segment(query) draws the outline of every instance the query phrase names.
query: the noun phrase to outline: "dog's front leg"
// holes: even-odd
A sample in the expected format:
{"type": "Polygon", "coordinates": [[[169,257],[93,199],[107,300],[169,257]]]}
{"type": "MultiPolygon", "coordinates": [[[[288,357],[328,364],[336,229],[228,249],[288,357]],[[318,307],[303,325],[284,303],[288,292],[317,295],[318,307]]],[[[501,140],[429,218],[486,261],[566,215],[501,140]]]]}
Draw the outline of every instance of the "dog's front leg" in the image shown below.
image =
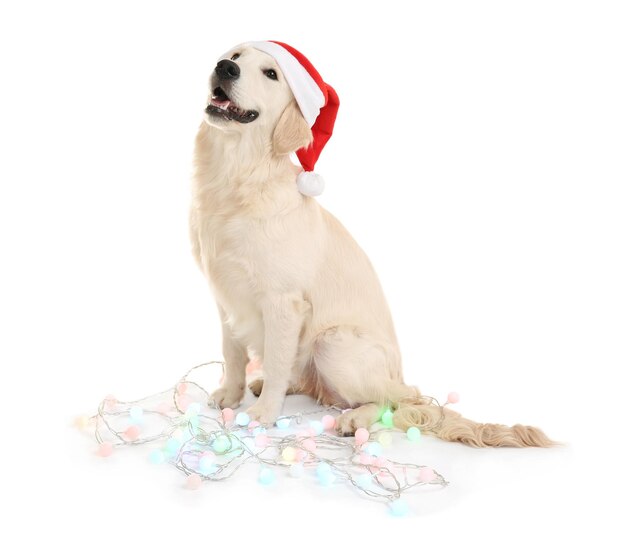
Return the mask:
{"type": "Polygon", "coordinates": [[[245,368],[249,360],[246,348],[234,338],[232,331],[227,322],[227,317],[222,308],[218,305],[222,326],[222,345],[224,361],[224,379],[221,387],[214,391],[211,395],[212,400],[223,409],[227,407],[235,408],[239,406],[244,396],[245,384],[245,368]]]}
{"type": "Polygon", "coordinates": [[[292,370],[295,362],[300,332],[308,305],[300,295],[290,294],[274,295],[263,302],[262,308],[264,328],[263,374],[264,378],[262,390],[257,402],[247,410],[252,419],[265,424],[272,424],[280,414],[286,393],[289,387],[292,370]]]}

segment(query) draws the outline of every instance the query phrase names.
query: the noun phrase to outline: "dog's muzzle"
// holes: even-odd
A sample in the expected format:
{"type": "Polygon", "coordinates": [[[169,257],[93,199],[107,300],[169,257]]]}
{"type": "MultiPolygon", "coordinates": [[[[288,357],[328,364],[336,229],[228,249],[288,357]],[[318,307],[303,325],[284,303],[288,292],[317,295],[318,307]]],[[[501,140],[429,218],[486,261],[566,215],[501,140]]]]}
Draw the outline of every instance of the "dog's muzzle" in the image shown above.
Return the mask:
{"type": "MultiPolygon", "coordinates": [[[[210,102],[205,110],[208,115],[224,119],[228,121],[236,121],[240,123],[249,123],[253,121],[259,116],[259,112],[255,110],[245,110],[234,105],[222,87],[219,86],[214,89],[210,102]]],[[[230,63],[236,66],[233,61],[230,63]]],[[[218,65],[217,71],[222,61],[218,65]]]]}

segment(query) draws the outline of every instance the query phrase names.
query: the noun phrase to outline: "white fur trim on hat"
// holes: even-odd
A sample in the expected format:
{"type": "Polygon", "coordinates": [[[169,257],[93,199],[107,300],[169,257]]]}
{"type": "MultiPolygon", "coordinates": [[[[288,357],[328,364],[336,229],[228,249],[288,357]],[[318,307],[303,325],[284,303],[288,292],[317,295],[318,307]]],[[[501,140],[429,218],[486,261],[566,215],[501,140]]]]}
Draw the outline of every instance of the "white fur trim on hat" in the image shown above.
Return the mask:
{"type": "Polygon", "coordinates": [[[323,177],[313,172],[302,171],[297,177],[296,181],[299,192],[307,196],[318,196],[324,191],[325,183],[323,177]]]}
{"type": "Polygon", "coordinates": [[[293,55],[284,48],[276,43],[267,41],[254,41],[246,44],[270,55],[277,63],[286,79],[289,86],[309,127],[312,127],[322,108],[325,104],[325,98],[323,92],[315,81],[307,71],[293,55]]]}

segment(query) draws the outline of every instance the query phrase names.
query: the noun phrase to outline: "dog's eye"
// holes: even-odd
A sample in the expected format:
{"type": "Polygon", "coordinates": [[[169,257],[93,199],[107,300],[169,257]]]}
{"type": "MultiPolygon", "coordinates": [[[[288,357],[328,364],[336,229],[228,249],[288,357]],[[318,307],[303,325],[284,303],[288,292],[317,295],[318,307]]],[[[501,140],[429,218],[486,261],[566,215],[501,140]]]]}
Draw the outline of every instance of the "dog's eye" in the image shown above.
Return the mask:
{"type": "Polygon", "coordinates": [[[231,58],[232,61],[237,60],[240,56],[240,54],[239,53],[235,53],[231,58]]]}
{"type": "Polygon", "coordinates": [[[265,70],[264,73],[267,77],[273,80],[278,80],[277,73],[272,69],[267,69],[269,70],[265,70]]]}

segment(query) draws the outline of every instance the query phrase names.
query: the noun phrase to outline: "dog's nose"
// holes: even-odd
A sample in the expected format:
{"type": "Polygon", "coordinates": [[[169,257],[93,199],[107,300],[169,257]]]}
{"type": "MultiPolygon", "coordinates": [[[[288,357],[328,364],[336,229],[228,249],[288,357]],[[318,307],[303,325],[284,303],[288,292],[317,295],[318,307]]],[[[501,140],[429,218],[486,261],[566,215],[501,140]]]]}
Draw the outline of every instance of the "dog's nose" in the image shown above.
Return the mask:
{"type": "Polygon", "coordinates": [[[217,63],[215,70],[219,80],[232,80],[237,79],[240,75],[240,69],[238,65],[234,62],[230,60],[222,60],[217,63]]]}

